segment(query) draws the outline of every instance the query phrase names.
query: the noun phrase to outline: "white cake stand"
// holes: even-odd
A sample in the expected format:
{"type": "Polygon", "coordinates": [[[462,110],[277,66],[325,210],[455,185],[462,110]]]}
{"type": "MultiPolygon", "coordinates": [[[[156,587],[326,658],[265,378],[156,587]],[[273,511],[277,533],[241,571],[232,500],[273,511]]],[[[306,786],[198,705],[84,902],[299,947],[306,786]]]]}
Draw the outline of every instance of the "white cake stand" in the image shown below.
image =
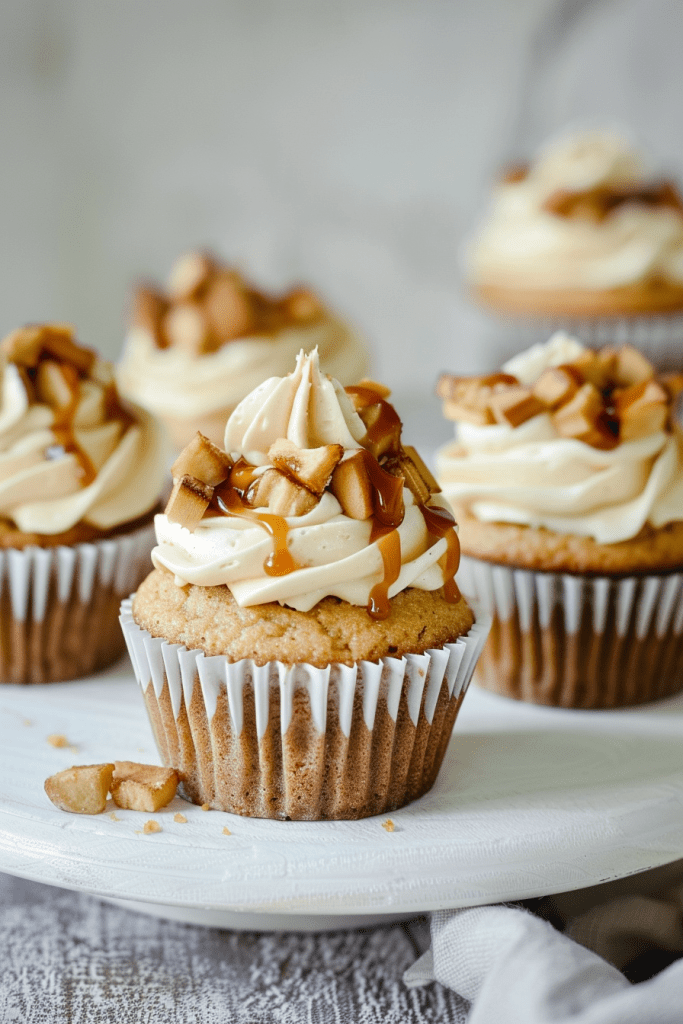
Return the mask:
{"type": "Polygon", "coordinates": [[[0,871],[125,902],[129,907],[196,923],[235,928],[322,930],[388,921],[429,910],[511,900],[582,888],[666,864],[683,856],[683,698],[625,712],[570,712],[522,705],[472,689],[466,698],[440,777],[429,795],[393,815],[394,832],[384,830],[381,817],[352,822],[299,823],[248,819],[198,808],[179,799],[155,816],[122,810],[97,816],[70,815],[53,808],[42,790],[45,777],[69,765],[124,759],[159,763],[141,697],[127,664],[92,680],[48,686],[0,687],[0,871]],[[55,748],[46,741],[49,734],[63,734],[74,748],[55,748]],[[152,816],[162,825],[162,833],[144,835],[143,823],[152,816]],[[173,821],[178,810],[187,817],[187,824],[173,821]]]}

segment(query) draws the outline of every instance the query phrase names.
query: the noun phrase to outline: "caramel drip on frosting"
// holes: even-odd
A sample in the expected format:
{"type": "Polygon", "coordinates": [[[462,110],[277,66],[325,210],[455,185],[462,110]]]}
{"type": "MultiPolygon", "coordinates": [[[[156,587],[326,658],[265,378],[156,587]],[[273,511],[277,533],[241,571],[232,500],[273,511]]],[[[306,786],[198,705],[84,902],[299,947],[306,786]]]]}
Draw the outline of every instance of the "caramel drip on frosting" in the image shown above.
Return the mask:
{"type": "MultiPolygon", "coordinates": [[[[284,576],[299,568],[292,556],[287,544],[288,524],[283,517],[270,513],[262,512],[247,505],[236,487],[229,484],[214,492],[214,500],[219,510],[224,514],[256,522],[264,528],[273,540],[273,549],[264,562],[264,571],[267,575],[277,577],[284,576]]],[[[248,464],[244,463],[237,473],[242,474],[242,480],[246,479],[248,464]]]]}
{"type": "Polygon", "coordinates": [[[82,474],[82,486],[86,487],[94,481],[97,475],[91,460],[78,444],[73,431],[73,421],[79,402],[80,387],[79,376],[76,368],[64,362],[61,367],[64,378],[68,385],[70,393],[70,401],[65,405],[54,409],[54,421],[51,428],[57,444],[63,448],[66,453],[74,455],[80,466],[82,474]]]}
{"type": "Polygon", "coordinates": [[[447,550],[441,561],[444,578],[444,598],[451,603],[456,603],[460,600],[461,595],[454,578],[460,564],[460,548],[459,541],[455,528],[455,520],[449,511],[439,506],[422,505],[421,509],[428,532],[433,536],[446,538],[447,544],[447,550]]]}
{"type": "Polygon", "coordinates": [[[255,467],[246,461],[244,457],[240,457],[234,464],[230,473],[229,480],[229,485],[243,495],[254,480],[255,474],[255,467]]]}
{"type": "Polygon", "coordinates": [[[376,445],[383,439],[388,436],[400,437],[401,421],[393,406],[388,402],[376,391],[369,387],[361,385],[354,385],[345,387],[346,393],[351,397],[357,410],[362,410],[374,405],[379,405],[379,413],[377,419],[369,427],[366,422],[367,434],[367,443],[371,446],[376,445]]]}
{"type": "Polygon", "coordinates": [[[398,530],[394,529],[380,538],[378,542],[378,548],[382,557],[384,573],[382,580],[374,586],[370,592],[367,608],[369,616],[376,620],[383,620],[389,617],[390,611],[389,589],[399,577],[401,566],[401,545],[398,530]]]}

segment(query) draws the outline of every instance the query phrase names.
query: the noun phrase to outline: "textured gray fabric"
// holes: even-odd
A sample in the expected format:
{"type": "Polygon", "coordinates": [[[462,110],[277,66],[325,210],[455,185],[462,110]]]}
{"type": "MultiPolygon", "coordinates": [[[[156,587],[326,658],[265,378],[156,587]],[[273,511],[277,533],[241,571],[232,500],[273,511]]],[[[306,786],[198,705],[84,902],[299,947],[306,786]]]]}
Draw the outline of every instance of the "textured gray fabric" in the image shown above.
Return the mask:
{"type": "Polygon", "coordinates": [[[91,897],[0,875],[0,1021],[27,1024],[253,1024],[423,1024],[434,1022],[463,1024],[467,1006],[456,994],[436,985],[411,992],[402,982],[402,973],[429,944],[428,924],[424,919],[376,929],[320,934],[267,934],[224,932],[154,919],[111,906],[91,897]]]}

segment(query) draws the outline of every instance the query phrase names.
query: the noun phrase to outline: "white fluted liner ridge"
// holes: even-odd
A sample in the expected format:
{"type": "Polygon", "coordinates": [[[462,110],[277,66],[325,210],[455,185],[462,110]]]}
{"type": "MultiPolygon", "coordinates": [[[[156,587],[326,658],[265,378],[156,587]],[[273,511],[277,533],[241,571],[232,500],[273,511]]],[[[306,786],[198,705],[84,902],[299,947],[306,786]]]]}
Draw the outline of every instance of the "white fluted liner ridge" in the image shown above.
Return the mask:
{"type": "Polygon", "coordinates": [[[154,638],[132,618],[132,597],[122,601],[120,620],[135,675],[144,693],[151,682],[158,698],[167,683],[174,712],[178,713],[183,699],[189,706],[196,681],[200,684],[209,722],[215,714],[219,692],[224,688],[227,693],[232,723],[237,734],[241,734],[243,723],[241,700],[245,684],[253,685],[259,740],[264,735],[268,720],[269,690],[278,685],[281,696],[281,733],[285,734],[291,721],[293,694],[299,686],[308,691],[313,719],[318,732],[325,732],[330,678],[334,678],[342,694],[339,700],[339,721],[345,736],[350,734],[354,692],[362,692],[364,719],[368,729],[372,730],[380,692],[384,692],[391,717],[395,722],[404,682],[408,681],[408,705],[412,724],[417,725],[421,707],[430,725],[442,683],[446,680],[449,697],[462,695],[466,690],[490,627],[490,616],[481,615],[468,634],[441,649],[432,649],[421,655],[409,654],[401,659],[387,657],[377,662],[362,661],[352,666],[335,663],[322,669],[304,663],[292,665],[274,661],[260,667],[251,658],[230,663],[225,656],[207,657],[201,650],[191,650],[160,638],[154,638]]]}
{"type": "Polygon", "coordinates": [[[122,646],[116,625],[118,605],[122,596],[138,585],[151,568],[150,555],[154,542],[154,530],[151,524],[127,534],[80,544],[43,548],[31,545],[24,548],[0,550],[0,600],[2,607],[0,630],[0,681],[16,683],[52,682],[87,674],[112,662],[121,654],[122,646]]]}
{"type": "Polygon", "coordinates": [[[486,687],[523,699],[585,707],[621,706],[667,696],[683,688],[683,572],[674,572],[626,577],[608,576],[596,577],[513,568],[463,556],[458,581],[466,598],[476,601],[494,617],[491,640],[480,663],[480,679],[486,687]]]}
{"type": "Polygon", "coordinates": [[[120,620],[136,676],[141,687],[162,759],[183,771],[186,790],[194,800],[239,813],[278,817],[359,817],[397,807],[430,789],[443,758],[455,717],[490,628],[490,619],[481,613],[468,634],[441,649],[347,666],[336,662],[322,669],[303,663],[289,665],[275,661],[259,667],[249,658],[231,664],[225,656],[212,656],[152,636],[134,622],[131,599],[122,602],[120,620]]]}

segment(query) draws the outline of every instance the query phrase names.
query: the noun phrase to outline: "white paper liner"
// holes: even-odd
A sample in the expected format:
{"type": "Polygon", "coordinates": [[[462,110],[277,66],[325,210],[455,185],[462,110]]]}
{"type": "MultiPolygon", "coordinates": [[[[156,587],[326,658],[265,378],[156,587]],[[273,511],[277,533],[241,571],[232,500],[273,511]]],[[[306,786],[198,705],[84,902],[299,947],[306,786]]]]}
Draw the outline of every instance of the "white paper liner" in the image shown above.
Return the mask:
{"type": "Polygon", "coordinates": [[[621,576],[587,576],[517,569],[463,556],[459,573],[461,592],[493,616],[491,639],[479,663],[478,683],[497,692],[538,702],[576,707],[610,707],[639,703],[675,693],[683,688],[683,572],[621,576]]]}
{"type": "MultiPolygon", "coordinates": [[[[407,778],[401,795],[383,799],[375,793],[368,806],[352,808],[359,813],[318,813],[327,798],[318,791],[316,800],[300,800],[306,807],[294,807],[286,800],[272,815],[262,806],[244,810],[216,796],[217,784],[197,782],[187,788],[195,800],[240,813],[279,817],[358,817],[393,809],[428,790],[436,777],[459,706],[466,691],[490,627],[490,617],[480,614],[468,634],[441,649],[373,662],[363,661],[351,666],[335,663],[321,670],[305,663],[290,665],[275,661],[259,667],[249,658],[231,664],[225,656],[207,657],[203,652],[155,638],[134,622],[131,599],[122,603],[120,620],[137,680],[145,696],[161,757],[181,770],[195,770],[194,763],[176,764],[172,747],[182,761],[182,742],[179,736],[169,736],[169,712],[179,733],[183,723],[188,722],[195,751],[203,748],[210,733],[210,758],[214,771],[224,754],[221,746],[228,731],[232,742],[250,743],[250,730],[254,731],[251,756],[258,759],[273,740],[270,718],[276,708],[277,731],[282,739],[283,790],[287,791],[287,736],[301,728],[302,714],[311,721],[307,750],[319,740],[323,748],[333,740],[347,749],[357,741],[361,718],[367,734],[369,751],[380,728],[398,733],[398,721],[409,722],[413,751],[419,742],[429,763],[429,782],[414,793],[407,778]],[[227,703],[224,724],[217,724],[227,703]],[[449,735],[436,735],[437,724],[449,735]],[[429,750],[426,733],[434,732],[429,750]],[[163,721],[163,737],[155,716],[163,721]],[[201,715],[191,710],[201,704],[201,715]]],[[[321,774],[331,774],[322,750],[318,756],[321,774]]],[[[387,777],[385,789],[391,790],[391,779],[387,777]]],[[[190,758],[201,760],[193,750],[190,758]]]]}
{"type": "Polygon", "coordinates": [[[92,542],[46,548],[34,546],[0,550],[0,597],[2,612],[0,631],[0,681],[21,683],[50,682],[86,674],[113,662],[124,651],[116,630],[118,605],[122,596],[138,585],[150,570],[150,554],[155,541],[154,528],[151,524],[131,532],[92,542]]]}
{"type": "Polygon", "coordinates": [[[683,314],[677,313],[668,315],[590,319],[576,318],[554,318],[530,319],[509,317],[496,320],[490,329],[500,351],[499,363],[537,343],[545,343],[557,330],[565,331],[589,347],[598,348],[606,345],[619,346],[627,343],[636,347],[659,369],[679,369],[683,360],[683,314]]]}

